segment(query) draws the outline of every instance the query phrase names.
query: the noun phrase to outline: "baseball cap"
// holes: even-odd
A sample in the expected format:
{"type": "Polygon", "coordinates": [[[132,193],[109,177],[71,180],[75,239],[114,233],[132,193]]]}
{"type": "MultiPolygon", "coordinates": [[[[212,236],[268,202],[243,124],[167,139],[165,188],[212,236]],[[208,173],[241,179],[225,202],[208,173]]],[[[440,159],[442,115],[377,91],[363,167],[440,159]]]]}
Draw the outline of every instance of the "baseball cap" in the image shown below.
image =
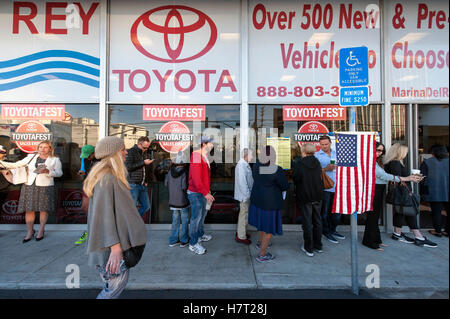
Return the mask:
{"type": "Polygon", "coordinates": [[[0,145],[0,153],[6,154],[7,152],[7,151],[4,146],[0,145]]]}
{"type": "Polygon", "coordinates": [[[199,143],[200,145],[204,143],[214,143],[214,142],[213,138],[205,136],[201,136],[199,139],[199,143]]]}
{"type": "Polygon", "coordinates": [[[88,158],[95,150],[94,146],[87,144],[82,147],[81,152],[80,158],[88,158]]]}

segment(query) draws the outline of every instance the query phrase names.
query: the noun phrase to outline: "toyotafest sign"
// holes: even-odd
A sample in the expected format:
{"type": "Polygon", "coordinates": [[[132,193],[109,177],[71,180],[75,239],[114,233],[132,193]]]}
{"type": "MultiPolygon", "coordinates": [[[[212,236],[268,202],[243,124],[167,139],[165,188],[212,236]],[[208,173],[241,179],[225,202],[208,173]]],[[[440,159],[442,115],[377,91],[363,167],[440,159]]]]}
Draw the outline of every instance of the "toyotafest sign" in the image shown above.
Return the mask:
{"type": "Polygon", "coordinates": [[[240,41],[240,1],[217,2],[195,1],[182,1],[169,5],[164,1],[145,2],[141,1],[117,1],[111,1],[111,42],[110,100],[116,102],[132,102],[173,103],[187,104],[196,103],[240,103],[239,81],[240,55],[240,41]]]}

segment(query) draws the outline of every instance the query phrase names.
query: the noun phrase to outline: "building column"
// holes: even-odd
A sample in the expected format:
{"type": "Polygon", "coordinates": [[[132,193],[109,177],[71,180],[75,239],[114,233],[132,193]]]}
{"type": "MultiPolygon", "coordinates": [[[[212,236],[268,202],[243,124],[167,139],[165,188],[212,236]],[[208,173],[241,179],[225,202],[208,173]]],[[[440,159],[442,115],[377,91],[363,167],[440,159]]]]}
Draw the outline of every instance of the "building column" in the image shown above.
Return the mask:
{"type": "MultiPolygon", "coordinates": [[[[240,150],[249,146],[249,136],[248,132],[249,126],[249,118],[248,95],[248,59],[249,61],[248,52],[248,0],[241,0],[241,32],[240,36],[241,42],[241,95],[240,118],[240,150]]],[[[238,156],[240,158],[240,151],[238,156]]]]}
{"type": "Polygon", "coordinates": [[[109,98],[108,87],[109,89],[109,41],[110,31],[109,24],[110,20],[109,11],[109,0],[101,0],[100,5],[100,74],[99,97],[99,139],[100,139],[108,135],[108,106],[107,102],[109,98]]]}

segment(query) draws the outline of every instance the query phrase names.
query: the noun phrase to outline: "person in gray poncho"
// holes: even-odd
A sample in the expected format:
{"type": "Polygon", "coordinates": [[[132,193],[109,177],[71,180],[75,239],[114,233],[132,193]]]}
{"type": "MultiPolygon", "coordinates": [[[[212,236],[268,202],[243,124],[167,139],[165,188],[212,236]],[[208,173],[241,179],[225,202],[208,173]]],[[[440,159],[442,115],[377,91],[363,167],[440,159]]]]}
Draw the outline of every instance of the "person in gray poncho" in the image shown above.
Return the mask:
{"type": "Polygon", "coordinates": [[[89,199],[87,243],[88,262],[90,266],[95,266],[99,272],[105,284],[103,289],[96,298],[100,299],[118,298],[128,282],[129,268],[134,267],[142,255],[147,239],[145,225],[137,210],[131,195],[130,188],[126,178],[127,172],[124,163],[127,152],[123,141],[116,137],[109,136],[99,140],[95,148],[95,155],[100,161],[92,169],[85,181],[83,189],[89,199]]]}

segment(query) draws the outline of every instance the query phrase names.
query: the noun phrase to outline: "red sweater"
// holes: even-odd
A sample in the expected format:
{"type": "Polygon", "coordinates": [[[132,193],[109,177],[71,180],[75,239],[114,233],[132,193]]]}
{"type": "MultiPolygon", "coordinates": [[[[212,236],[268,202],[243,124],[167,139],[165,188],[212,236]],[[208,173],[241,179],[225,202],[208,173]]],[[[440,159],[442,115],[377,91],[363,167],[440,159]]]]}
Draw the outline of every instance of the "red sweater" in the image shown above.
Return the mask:
{"type": "Polygon", "coordinates": [[[191,156],[189,172],[189,186],[188,190],[195,193],[200,193],[205,197],[210,191],[210,169],[208,164],[203,157],[200,152],[193,152],[191,156]]]}

